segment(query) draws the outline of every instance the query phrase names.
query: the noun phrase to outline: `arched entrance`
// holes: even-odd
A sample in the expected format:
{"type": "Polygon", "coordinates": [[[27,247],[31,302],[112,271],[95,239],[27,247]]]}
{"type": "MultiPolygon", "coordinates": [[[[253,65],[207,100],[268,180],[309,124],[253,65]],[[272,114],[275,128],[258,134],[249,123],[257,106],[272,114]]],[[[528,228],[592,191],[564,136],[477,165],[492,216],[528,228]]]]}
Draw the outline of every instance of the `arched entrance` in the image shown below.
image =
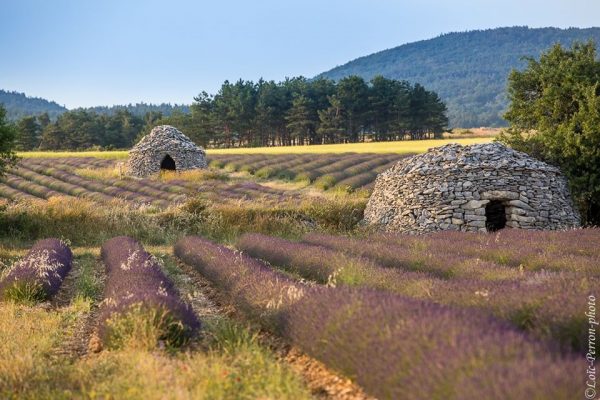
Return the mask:
{"type": "Polygon", "coordinates": [[[496,200],[492,200],[487,204],[485,208],[486,224],[486,228],[488,232],[493,232],[505,228],[506,224],[506,212],[505,207],[502,201],[496,200]]]}
{"type": "Polygon", "coordinates": [[[160,169],[163,170],[176,170],[176,166],[175,161],[167,153],[161,162],[160,169]]]}

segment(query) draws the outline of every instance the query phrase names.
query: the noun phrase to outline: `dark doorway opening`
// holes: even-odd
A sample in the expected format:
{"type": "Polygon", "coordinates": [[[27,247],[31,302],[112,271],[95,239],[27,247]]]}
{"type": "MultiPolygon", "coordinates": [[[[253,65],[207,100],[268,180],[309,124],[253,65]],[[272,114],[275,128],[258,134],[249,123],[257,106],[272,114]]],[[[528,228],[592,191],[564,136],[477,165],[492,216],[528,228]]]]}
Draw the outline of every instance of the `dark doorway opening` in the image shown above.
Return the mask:
{"type": "Polygon", "coordinates": [[[160,166],[161,170],[176,170],[176,167],[175,162],[167,153],[163,159],[160,166]]]}
{"type": "Polygon", "coordinates": [[[505,228],[506,224],[506,212],[504,204],[500,201],[496,200],[492,200],[487,204],[485,208],[486,222],[486,228],[488,232],[493,232],[505,228]]]}

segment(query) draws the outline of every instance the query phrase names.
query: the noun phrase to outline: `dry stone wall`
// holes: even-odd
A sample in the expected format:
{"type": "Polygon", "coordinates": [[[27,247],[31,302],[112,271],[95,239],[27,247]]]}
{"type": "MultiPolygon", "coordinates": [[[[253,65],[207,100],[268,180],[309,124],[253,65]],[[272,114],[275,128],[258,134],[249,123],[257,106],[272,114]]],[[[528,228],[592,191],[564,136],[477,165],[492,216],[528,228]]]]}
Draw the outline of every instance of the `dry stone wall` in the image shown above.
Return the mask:
{"type": "Polygon", "coordinates": [[[385,231],[408,233],[424,233],[444,230],[467,231],[483,231],[494,230],[502,227],[528,229],[564,229],[580,226],[579,214],[574,210],[566,181],[557,168],[497,143],[465,146],[453,144],[431,149],[426,153],[404,159],[377,177],[374,190],[365,210],[365,223],[377,226],[385,231]],[[500,227],[493,224],[502,223],[500,227]]]}
{"type": "Polygon", "coordinates": [[[128,174],[137,177],[144,177],[158,173],[161,169],[161,164],[167,155],[174,161],[175,166],[175,170],[179,171],[203,168],[207,168],[206,155],[204,150],[195,144],[179,130],[169,125],[156,126],[148,135],[147,135],[130,151],[126,169],[128,174]]]}

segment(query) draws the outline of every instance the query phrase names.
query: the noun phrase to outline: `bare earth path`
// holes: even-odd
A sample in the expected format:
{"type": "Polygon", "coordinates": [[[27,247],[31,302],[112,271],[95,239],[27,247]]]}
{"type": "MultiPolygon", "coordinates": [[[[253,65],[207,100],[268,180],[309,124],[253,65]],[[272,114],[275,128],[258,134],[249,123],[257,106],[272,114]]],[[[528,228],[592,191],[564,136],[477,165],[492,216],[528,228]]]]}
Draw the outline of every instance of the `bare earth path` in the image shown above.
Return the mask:
{"type": "MultiPolygon", "coordinates": [[[[362,389],[348,379],[339,376],[330,370],[321,363],[305,354],[298,349],[285,343],[280,339],[270,334],[262,332],[260,337],[262,343],[272,349],[278,358],[290,365],[292,369],[302,377],[314,397],[321,399],[359,400],[374,399],[364,393],[362,389]]],[[[215,317],[221,314],[240,320],[244,319],[228,302],[225,297],[214,288],[209,281],[193,268],[183,263],[178,262],[179,269],[185,274],[185,278],[175,283],[184,299],[188,300],[200,318],[215,317]]]]}
{"type": "Polygon", "coordinates": [[[57,310],[61,308],[69,307],[82,293],[79,292],[82,279],[91,279],[97,286],[95,293],[92,297],[81,298],[80,301],[86,301],[90,303],[89,308],[77,314],[76,318],[65,326],[68,331],[65,335],[65,339],[54,355],[72,360],[78,358],[85,357],[90,349],[90,342],[94,334],[98,313],[98,307],[101,300],[102,287],[104,282],[104,268],[100,259],[96,256],[93,261],[80,257],[75,256],[71,270],[63,282],[59,291],[54,297],[50,303],[50,307],[57,310]],[[84,263],[87,263],[85,270],[84,263]],[[88,264],[92,261],[92,265],[88,264]]]}

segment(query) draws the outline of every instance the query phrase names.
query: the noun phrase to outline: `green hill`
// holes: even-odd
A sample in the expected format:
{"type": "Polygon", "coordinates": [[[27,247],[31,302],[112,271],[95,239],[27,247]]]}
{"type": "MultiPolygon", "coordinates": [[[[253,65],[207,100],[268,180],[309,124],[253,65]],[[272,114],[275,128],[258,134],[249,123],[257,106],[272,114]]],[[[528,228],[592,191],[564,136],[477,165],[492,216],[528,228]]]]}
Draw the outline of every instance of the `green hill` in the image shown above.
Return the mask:
{"type": "MultiPolygon", "coordinates": [[[[41,98],[27,96],[26,94],[13,91],[8,91],[0,89],[0,103],[3,104],[7,112],[8,120],[15,121],[25,116],[35,116],[47,112],[52,120],[56,120],[58,116],[69,110],[65,107],[58,104],[58,103],[41,98]]],[[[85,108],[79,108],[76,110],[84,110],[100,114],[113,115],[122,110],[126,110],[137,116],[142,117],[148,112],[159,112],[164,116],[170,116],[175,112],[186,113],[190,112],[188,105],[168,104],[169,103],[155,104],[142,103],[108,106],[100,106],[85,108]]]]}
{"type": "Polygon", "coordinates": [[[10,121],[14,121],[26,116],[43,114],[44,112],[48,113],[51,119],[54,119],[67,110],[66,108],[52,101],[41,98],[27,96],[23,93],[12,91],[7,91],[0,89],[0,103],[3,104],[7,112],[7,116],[10,121]]]}
{"type": "Polygon", "coordinates": [[[420,83],[428,89],[436,91],[448,106],[448,115],[452,127],[504,126],[506,122],[501,118],[507,105],[506,90],[508,73],[514,68],[523,68],[527,63],[520,59],[524,56],[537,57],[555,43],[571,46],[571,42],[593,40],[600,45],[600,28],[578,29],[510,27],[495,29],[450,33],[432,39],[406,44],[356,59],[319,75],[336,80],[349,75],[359,75],[368,80],[377,75],[420,83]]]}

